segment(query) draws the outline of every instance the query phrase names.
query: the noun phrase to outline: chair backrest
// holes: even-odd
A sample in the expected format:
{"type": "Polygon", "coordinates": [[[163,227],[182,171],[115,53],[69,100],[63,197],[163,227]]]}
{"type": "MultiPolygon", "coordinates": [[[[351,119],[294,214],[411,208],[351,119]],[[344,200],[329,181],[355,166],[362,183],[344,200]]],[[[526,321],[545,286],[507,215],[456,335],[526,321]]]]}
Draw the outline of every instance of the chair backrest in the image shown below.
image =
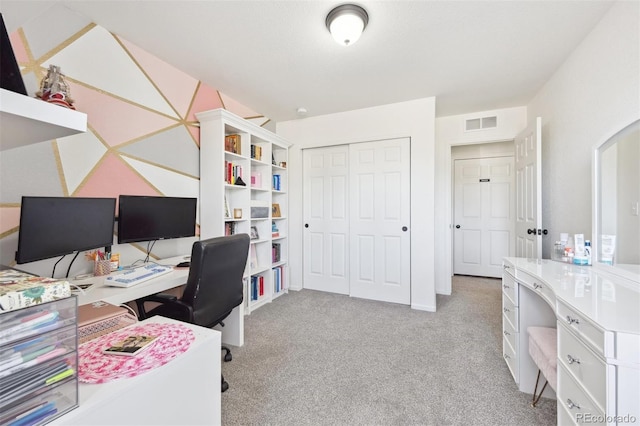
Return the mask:
{"type": "Polygon", "coordinates": [[[218,237],[195,242],[192,247],[191,260],[189,275],[181,301],[193,307],[194,323],[201,326],[210,327],[218,324],[231,313],[231,311],[243,301],[243,275],[245,270],[249,248],[250,237],[246,234],[238,234],[230,236],[218,237]]]}

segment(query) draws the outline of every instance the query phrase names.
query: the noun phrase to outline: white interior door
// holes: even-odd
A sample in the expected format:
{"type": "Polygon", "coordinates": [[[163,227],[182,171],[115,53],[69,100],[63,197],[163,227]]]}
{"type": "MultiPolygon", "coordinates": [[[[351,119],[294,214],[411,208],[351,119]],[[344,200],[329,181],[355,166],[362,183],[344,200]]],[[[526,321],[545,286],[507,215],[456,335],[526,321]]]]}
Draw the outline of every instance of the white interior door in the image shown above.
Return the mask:
{"type": "Polygon", "coordinates": [[[538,118],[515,139],[516,189],[516,256],[521,257],[542,259],[541,195],[541,117],[538,118]]]}
{"type": "Polygon", "coordinates": [[[303,158],[304,176],[303,211],[305,227],[303,238],[303,268],[304,288],[343,294],[349,294],[349,254],[348,245],[349,241],[348,188],[349,183],[348,160],[348,145],[303,150],[303,158]]]}
{"type": "Polygon", "coordinates": [[[502,257],[514,255],[515,207],[515,195],[514,186],[515,178],[513,157],[495,157],[491,158],[469,159],[456,160],[454,166],[454,274],[494,277],[502,277],[502,257]]]}
{"type": "Polygon", "coordinates": [[[410,143],[409,138],[353,144],[349,146],[350,172],[350,291],[351,296],[410,305],[410,143]]]}

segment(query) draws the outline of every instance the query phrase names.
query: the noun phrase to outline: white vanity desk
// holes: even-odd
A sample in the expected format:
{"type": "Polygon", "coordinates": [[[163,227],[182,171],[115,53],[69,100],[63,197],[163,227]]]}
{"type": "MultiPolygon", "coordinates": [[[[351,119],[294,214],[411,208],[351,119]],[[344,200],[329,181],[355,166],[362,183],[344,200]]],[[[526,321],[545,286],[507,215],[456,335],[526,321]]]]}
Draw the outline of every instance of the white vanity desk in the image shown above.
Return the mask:
{"type": "MultiPolygon", "coordinates": [[[[504,258],[503,278],[503,355],[520,391],[533,393],[538,368],[529,357],[527,326],[547,326],[557,328],[558,337],[557,398],[558,424],[640,424],[640,287],[639,283],[587,266],[580,266],[547,260],[516,258],[504,258]]],[[[545,396],[553,397],[553,390],[547,389],[545,396]]]]}

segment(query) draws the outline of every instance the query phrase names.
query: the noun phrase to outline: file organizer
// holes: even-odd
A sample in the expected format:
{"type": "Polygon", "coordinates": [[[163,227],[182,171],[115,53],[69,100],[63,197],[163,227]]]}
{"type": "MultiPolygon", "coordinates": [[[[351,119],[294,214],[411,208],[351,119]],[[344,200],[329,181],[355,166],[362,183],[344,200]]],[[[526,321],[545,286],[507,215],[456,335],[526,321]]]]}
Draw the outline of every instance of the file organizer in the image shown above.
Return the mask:
{"type": "Polygon", "coordinates": [[[16,425],[45,424],[75,408],[78,406],[78,362],[77,339],[77,298],[73,296],[67,298],[35,305],[1,314],[0,319],[0,395],[0,425],[16,425]]]}

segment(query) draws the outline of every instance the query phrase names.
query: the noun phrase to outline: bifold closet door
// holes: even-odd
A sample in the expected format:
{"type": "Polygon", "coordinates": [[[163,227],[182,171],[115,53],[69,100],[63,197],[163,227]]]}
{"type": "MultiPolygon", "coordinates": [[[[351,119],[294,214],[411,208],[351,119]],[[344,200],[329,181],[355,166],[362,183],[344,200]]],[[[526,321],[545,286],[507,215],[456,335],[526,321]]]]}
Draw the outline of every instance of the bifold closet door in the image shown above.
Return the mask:
{"type": "Polygon", "coordinates": [[[349,153],[350,189],[350,296],[410,305],[410,142],[408,138],[351,144],[349,153]]]}

